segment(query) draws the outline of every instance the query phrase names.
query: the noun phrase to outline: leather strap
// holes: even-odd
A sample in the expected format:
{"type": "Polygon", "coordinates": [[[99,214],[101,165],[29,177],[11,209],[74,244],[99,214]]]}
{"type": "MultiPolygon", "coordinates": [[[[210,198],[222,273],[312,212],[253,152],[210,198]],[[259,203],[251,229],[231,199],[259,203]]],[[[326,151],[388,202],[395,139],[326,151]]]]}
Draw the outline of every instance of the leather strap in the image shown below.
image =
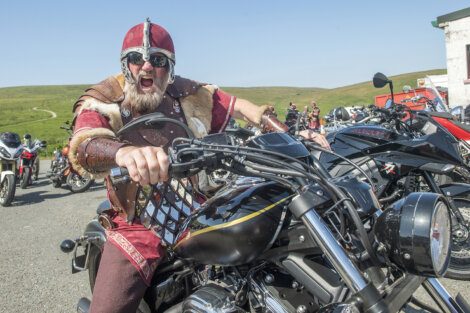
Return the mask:
{"type": "Polygon", "coordinates": [[[104,103],[121,103],[124,99],[124,95],[123,90],[119,82],[119,80],[112,76],[87,89],[83,95],[75,102],[73,109],[74,112],[86,98],[93,98],[98,100],[104,103]]]}
{"type": "Polygon", "coordinates": [[[85,140],[79,144],[77,151],[77,159],[81,166],[91,173],[99,173],[108,171],[112,168],[117,166],[115,160],[116,153],[121,147],[129,145],[129,144],[121,142],[114,138],[98,137],[94,137],[85,140]]]}

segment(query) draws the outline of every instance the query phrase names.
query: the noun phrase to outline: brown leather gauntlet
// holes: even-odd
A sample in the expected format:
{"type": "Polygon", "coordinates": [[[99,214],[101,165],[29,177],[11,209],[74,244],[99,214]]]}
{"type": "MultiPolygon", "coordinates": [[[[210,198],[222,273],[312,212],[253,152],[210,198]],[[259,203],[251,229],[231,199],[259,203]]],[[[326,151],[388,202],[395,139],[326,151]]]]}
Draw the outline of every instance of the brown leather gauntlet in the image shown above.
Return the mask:
{"type": "Polygon", "coordinates": [[[266,110],[261,117],[261,122],[260,126],[262,130],[263,133],[274,132],[287,132],[289,129],[287,125],[278,120],[276,116],[272,114],[271,110],[266,110]]]}
{"type": "Polygon", "coordinates": [[[117,165],[115,161],[115,157],[117,152],[121,147],[129,145],[112,138],[98,137],[93,137],[85,140],[79,144],[77,151],[77,159],[81,166],[89,172],[92,173],[97,173],[106,172],[117,165]]]}

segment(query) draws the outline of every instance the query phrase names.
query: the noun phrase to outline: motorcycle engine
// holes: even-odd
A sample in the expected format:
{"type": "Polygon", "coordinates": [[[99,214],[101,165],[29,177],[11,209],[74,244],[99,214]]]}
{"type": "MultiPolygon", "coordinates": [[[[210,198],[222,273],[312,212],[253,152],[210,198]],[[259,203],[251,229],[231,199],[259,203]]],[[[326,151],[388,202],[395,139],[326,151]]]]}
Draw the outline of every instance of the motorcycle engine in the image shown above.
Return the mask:
{"type": "Polygon", "coordinates": [[[183,313],[241,313],[245,311],[235,305],[235,303],[233,295],[218,285],[206,285],[199,289],[183,301],[183,313]]]}

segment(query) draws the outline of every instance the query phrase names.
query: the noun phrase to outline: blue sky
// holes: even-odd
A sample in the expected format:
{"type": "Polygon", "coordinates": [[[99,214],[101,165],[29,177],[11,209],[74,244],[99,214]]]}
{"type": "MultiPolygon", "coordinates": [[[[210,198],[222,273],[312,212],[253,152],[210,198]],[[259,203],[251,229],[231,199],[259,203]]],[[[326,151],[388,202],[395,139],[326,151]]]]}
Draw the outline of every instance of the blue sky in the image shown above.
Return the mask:
{"type": "Polygon", "coordinates": [[[444,32],[431,26],[431,21],[437,17],[469,6],[469,2],[460,0],[364,1],[279,1],[255,0],[219,1],[211,0],[95,1],[87,0],[75,1],[19,1],[0,2],[0,86],[87,84],[97,82],[110,75],[119,72],[119,55],[123,37],[130,27],[143,21],[147,16],[164,27],[172,34],[176,51],[176,73],[182,76],[223,86],[279,86],[336,87],[369,80],[377,70],[390,75],[446,67],[444,32]]]}

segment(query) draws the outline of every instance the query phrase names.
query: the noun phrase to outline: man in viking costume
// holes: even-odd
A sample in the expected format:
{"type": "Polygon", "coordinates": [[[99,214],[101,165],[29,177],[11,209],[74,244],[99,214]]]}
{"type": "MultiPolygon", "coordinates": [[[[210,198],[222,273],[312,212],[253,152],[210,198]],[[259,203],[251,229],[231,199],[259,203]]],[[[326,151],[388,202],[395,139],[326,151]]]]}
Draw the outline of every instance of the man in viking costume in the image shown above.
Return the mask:
{"type": "MultiPolygon", "coordinates": [[[[118,166],[127,167],[132,183],[116,185],[106,178],[109,199],[112,207],[106,213],[107,218],[101,220],[107,235],[93,293],[91,312],[135,312],[151,280],[157,266],[164,255],[164,246],[173,242],[161,233],[163,226],[153,227],[152,223],[144,223],[138,204],[141,190],[148,184],[166,185],[169,164],[166,152],[173,139],[186,135],[182,130],[170,125],[158,130],[141,129],[117,138],[116,133],[123,125],[144,114],[160,112],[166,116],[184,122],[199,137],[223,131],[231,117],[243,119],[260,127],[265,131],[287,131],[286,127],[273,116],[267,106],[257,106],[246,100],[240,99],[225,92],[214,85],[200,83],[174,75],[175,53],[172,39],[164,28],[148,20],[131,28],[124,38],[121,54],[122,74],[110,77],[87,90],[74,105],[74,132],[70,145],[70,159],[75,170],[82,174],[90,174],[96,177],[105,177],[111,168],[118,166]]],[[[328,147],[325,138],[312,132],[305,132],[300,135],[328,147]]]]}

